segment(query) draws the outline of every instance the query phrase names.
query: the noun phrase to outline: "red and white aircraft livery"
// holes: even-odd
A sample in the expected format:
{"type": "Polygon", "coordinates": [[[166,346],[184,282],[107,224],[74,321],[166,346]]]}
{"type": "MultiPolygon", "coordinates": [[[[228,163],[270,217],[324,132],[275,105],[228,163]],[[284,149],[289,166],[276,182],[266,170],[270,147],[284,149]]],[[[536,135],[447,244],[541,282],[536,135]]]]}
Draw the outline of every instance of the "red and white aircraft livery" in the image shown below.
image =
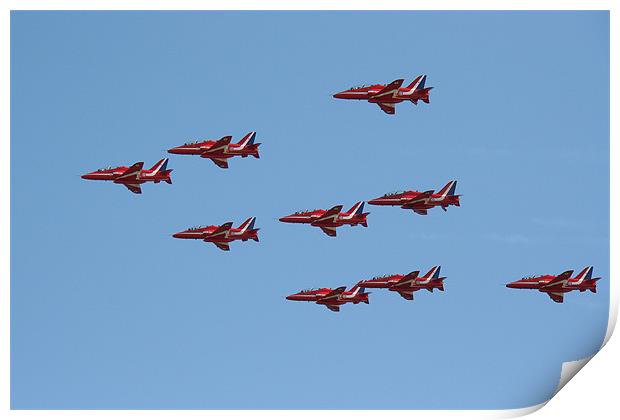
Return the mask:
{"type": "Polygon", "coordinates": [[[199,239],[207,242],[211,242],[219,248],[226,251],[230,251],[229,243],[236,240],[246,241],[249,239],[259,242],[258,234],[259,228],[254,229],[255,217],[251,217],[237,228],[232,228],[233,222],[227,222],[222,225],[202,226],[197,226],[171,235],[175,238],[188,239],[199,239]]]}
{"type": "Polygon", "coordinates": [[[588,266],[581,271],[575,278],[572,278],[573,272],[571,269],[556,276],[552,275],[530,276],[507,284],[506,287],[517,289],[536,289],[541,292],[547,293],[552,300],[557,303],[562,303],[564,299],[564,293],[577,290],[583,292],[589,290],[596,294],[596,283],[600,278],[592,278],[593,266],[588,266]]]}
{"type": "Polygon", "coordinates": [[[422,215],[427,215],[427,210],[439,205],[445,212],[450,205],[460,206],[459,195],[455,195],[457,181],[450,181],[437,193],[433,190],[423,192],[413,191],[392,192],[368,201],[370,205],[395,206],[399,206],[404,209],[411,209],[416,213],[422,215]]]}
{"type": "Polygon", "coordinates": [[[431,292],[435,289],[442,291],[444,290],[443,280],[447,277],[439,277],[441,266],[434,266],[425,276],[419,277],[419,271],[414,271],[406,275],[399,274],[378,276],[371,279],[358,282],[358,285],[368,288],[385,288],[391,291],[398,292],[404,298],[408,300],[413,300],[413,293],[419,290],[425,289],[431,292]]]}
{"type": "Polygon", "coordinates": [[[159,161],[150,169],[143,169],[144,162],[138,162],[129,167],[124,166],[103,168],[98,170],[81,176],[81,178],[91,180],[97,180],[112,181],[115,183],[123,185],[129,189],[133,193],[138,194],[142,193],[140,185],[146,182],[150,182],[159,183],[161,180],[171,185],[172,181],[170,175],[173,169],[167,169],[168,157],[159,161]]]}
{"type": "Polygon", "coordinates": [[[209,158],[218,166],[225,169],[228,168],[228,158],[235,156],[240,156],[244,158],[248,156],[252,156],[256,158],[260,158],[258,148],[261,143],[254,143],[256,136],[256,132],[250,132],[237,143],[231,143],[232,137],[228,136],[223,137],[219,140],[208,140],[191,142],[168,150],[168,153],[174,154],[193,155],[198,155],[203,158],[209,158]]]}
{"type": "Polygon", "coordinates": [[[370,213],[363,213],[364,202],[360,201],[345,213],[341,213],[342,205],[335,206],[328,210],[319,209],[315,210],[306,210],[297,212],[279,219],[281,222],[290,223],[298,223],[309,224],[318,227],[326,234],[332,237],[336,237],[336,228],[340,226],[347,225],[355,226],[359,224],[367,228],[367,215],[370,213]]]}
{"type": "Polygon", "coordinates": [[[335,312],[339,312],[341,305],[348,303],[359,304],[357,303],[363,302],[369,305],[369,293],[365,292],[365,288],[358,285],[356,285],[347,292],[345,286],[342,286],[335,289],[328,288],[312,289],[303,290],[298,293],[286,297],[286,300],[314,302],[321,305],[325,305],[329,309],[335,312]]]}
{"type": "Polygon", "coordinates": [[[419,100],[429,104],[429,93],[432,87],[425,88],[426,75],[421,75],[414,79],[412,83],[406,87],[401,87],[405,79],[399,79],[394,81],[387,85],[380,84],[376,84],[368,86],[362,86],[356,87],[334,94],[333,98],[344,99],[366,100],[371,103],[375,103],[386,113],[391,115],[395,113],[395,104],[405,101],[410,101],[416,106],[419,100]]]}

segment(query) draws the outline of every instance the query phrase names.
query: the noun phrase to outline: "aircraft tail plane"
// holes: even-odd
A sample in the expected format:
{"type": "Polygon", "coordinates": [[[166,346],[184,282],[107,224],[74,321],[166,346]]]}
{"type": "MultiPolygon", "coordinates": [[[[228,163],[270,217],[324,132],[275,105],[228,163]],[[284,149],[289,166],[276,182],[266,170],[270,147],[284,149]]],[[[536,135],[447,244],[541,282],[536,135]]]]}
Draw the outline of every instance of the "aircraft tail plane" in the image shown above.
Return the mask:
{"type": "Polygon", "coordinates": [[[356,203],[345,213],[345,216],[361,215],[363,212],[365,201],[361,201],[356,203]]]}
{"type": "Polygon", "coordinates": [[[258,147],[259,147],[261,143],[255,143],[256,132],[252,131],[244,136],[239,142],[239,146],[246,149],[248,152],[248,154],[256,158],[260,158],[258,147]]]}
{"type": "Polygon", "coordinates": [[[424,275],[423,278],[428,279],[438,279],[439,277],[441,266],[433,266],[429,271],[429,272],[424,275]]]}
{"type": "Polygon", "coordinates": [[[246,146],[253,145],[256,137],[256,132],[252,131],[244,136],[239,143],[239,145],[244,147],[246,146]]]}
{"type": "Polygon", "coordinates": [[[576,282],[575,280],[574,284],[580,284],[587,281],[591,280],[593,271],[593,267],[592,266],[588,266],[583,269],[576,277],[576,282]]]}
{"type": "Polygon", "coordinates": [[[597,281],[601,279],[598,277],[592,278],[593,270],[593,266],[586,266],[576,277],[576,281],[571,284],[577,285],[581,285],[585,286],[585,289],[579,289],[582,290],[588,290],[594,293],[598,292],[597,291],[597,281]]]}
{"type": "Polygon", "coordinates": [[[414,91],[423,90],[425,85],[426,79],[426,75],[423,75],[416,77],[408,87],[407,85],[408,93],[413,93],[414,91]]]}
{"type": "Polygon", "coordinates": [[[159,160],[150,170],[156,173],[161,172],[165,172],[167,169],[167,165],[169,160],[168,158],[164,158],[164,159],[159,160]]]}
{"type": "MultiPolygon", "coordinates": [[[[367,292],[365,292],[365,287],[364,287],[357,284],[351,289],[351,297],[354,297],[358,295],[363,295],[367,292]]],[[[363,302],[367,304],[369,304],[368,294],[367,296],[363,296],[362,301],[363,302]]]]}
{"type": "Polygon", "coordinates": [[[257,217],[252,217],[248,219],[239,226],[239,229],[243,232],[247,231],[248,229],[253,231],[256,218],[257,217]]]}
{"type": "Polygon", "coordinates": [[[457,182],[458,181],[454,180],[449,182],[437,193],[441,196],[442,199],[446,197],[447,196],[451,196],[455,195],[455,193],[457,182]]]}

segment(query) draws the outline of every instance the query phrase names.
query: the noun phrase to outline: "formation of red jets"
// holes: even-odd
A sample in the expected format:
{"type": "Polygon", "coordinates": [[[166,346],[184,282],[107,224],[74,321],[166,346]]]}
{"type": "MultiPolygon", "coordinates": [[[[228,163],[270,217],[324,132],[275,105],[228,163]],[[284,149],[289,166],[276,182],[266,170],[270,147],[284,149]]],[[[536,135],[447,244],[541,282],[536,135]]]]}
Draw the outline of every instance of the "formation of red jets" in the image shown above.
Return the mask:
{"type": "MultiPolygon", "coordinates": [[[[338,312],[341,305],[348,303],[369,303],[367,288],[380,288],[399,293],[404,299],[413,300],[414,292],[424,289],[431,292],[435,289],[444,291],[443,278],[439,276],[441,266],[436,266],[423,276],[419,276],[419,270],[405,275],[399,274],[380,276],[360,281],[348,291],[344,285],[335,289],[327,288],[303,290],[287,297],[288,300],[314,302],[325,306],[332,311],[338,312]]],[[[409,101],[416,105],[421,101],[428,104],[431,87],[426,87],[427,75],[419,75],[408,86],[402,87],[404,80],[399,79],[387,84],[377,84],[360,86],[334,94],[334,98],[360,100],[375,103],[387,114],[394,115],[396,103],[409,101]]],[[[232,136],[225,136],[219,139],[194,141],[169,149],[167,153],[181,155],[194,155],[209,159],[220,168],[228,169],[229,159],[236,156],[260,158],[258,149],[261,143],[255,143],[256,133],[252,131],[244,136],[236,143],[232,143],[232,136]]],[[[388,193],[368,201],[369,205],[386,206],[397,206],[425,216],[431,208],[438,207],[445,211],[451,206],[460,206],[460,195],[456,193],[457,180],[452,180],[437,192],[433,190],[419,191],[412,190],[388,193]]],[[[143,169],[144,163],[139,161],[130,166],[108,167],[82,175],[83,179],[108,181],[125,186],[131,193],[142,194],[141,185],[148,182],[172,184],[171,174],[172,170],[167,168],[169,158],[163,158],[149,169],[143,169]]],[[[508,289],[533,289],[546,293],[554,302],[562,303],[566,292],[578,290],[596,292],[596,282],[601,278],[592,278],[593,267],[585,267],[574,279],[572,269],[559,275],[548,275],[527,277],[507,284],[508,289]]],[[[343,205],[338,205],[326,210],[322,209],[299,211],[279,219],[283,223],[307,224],[319,228],[329,237],[336,237],[336,229],[343,225],[368,227],[367,217],[370,213],[364,211],[364,201],[358,201],[347,212],[342,212],[343,205]]],[[[213,244],[222,250],[229,251],[231,242],[238,240],[245,241],[252,240],[258,242],[258,228],[254,228],[256,217],[250,217],[236,229],[231,221],[220,225],[198,226],[173,234],[173,238],[201,240],[213,244]]]]}
{"type": "Polygon", "coordinates": [[[334,289],[329,288],[309,289],[304,290],[286,297],[287,300],[312,302],[322,305],[335,312],[339,312],[340,306],[349,303],[357,304],[361,302],[369,305],[369,292],[364,291],[367,288],[385,289],[399,293],[405,300],[414,300],[413,293],[420,290],[427,290],[431,292],[435,289],[443,291],[444,289],[443,281],[446,277],[439,277],[441,266],[436,266],[423,276],[419,276],[420,271],[414,271],[405,275],[397,274],[377,276],[371,279],[360,281],[347,292],[345,285],[334,289]]]}

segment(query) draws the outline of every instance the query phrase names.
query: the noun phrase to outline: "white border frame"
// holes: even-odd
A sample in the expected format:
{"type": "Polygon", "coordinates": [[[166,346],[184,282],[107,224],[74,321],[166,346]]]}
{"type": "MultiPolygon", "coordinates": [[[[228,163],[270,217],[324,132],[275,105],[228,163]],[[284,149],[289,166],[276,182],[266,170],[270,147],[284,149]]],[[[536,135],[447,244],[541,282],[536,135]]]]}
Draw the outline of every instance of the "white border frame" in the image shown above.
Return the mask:
{"type": "MultiPolygon", "coordinates": [[[[10,10],[281,10],[610,10],[610,116],[618,115],[618,40],[619,6],[615,0],[520,0],[485,1],[481,0],[439,0],[432,2],[417,0],[383,0],[377,3],[370,0],[323,0],[291,2],[279,0],[264,0],[260,2],[245,0],[216,1],[204,0],[107,0],[58,0],[54,1],[34,0],[9,0],[2,4],[0,47],[0,56],[5,57],[2,69],[2,95],[0,121],[3,137],[0,159],[0,197],[6,198],[1,208],[0,233],[4,239],[0,244],[0,306],[2,315],[0,322],[0,413],[12,418],[106,418],[113,416],[118,419],[131,418],[202,418],[206,415],[212,418],[231,419],[241,417],[276,419],[325,417],[330,419],[409,418],[413,415],[428,418],[470,418],[475,419],[516,417],[535,412],[547,403],[513,410],[420,410],[402,411],[382,410],[364,411],[344,410],[314,411],[264,410],[224,410],[192,411],[188,410],[100,411],[64,410],[10,411],[10,160],[10,10]]],[[[562,404],[550,404],[554,407],[537,414],[538,418],[554,418],[558,416],[573,418],[587,414],[617,412],[615,391],[620,373],[619,363],[620,345],[615,342],[604,353],[604,363],[596,363],[579,382],[583,382],[587,387],[572,386],[553,401],[562,399],[562,404]],[[590,399],[597,401],[597,406],[583,403],[590,399]]],[[[611,192],[618,191],[618,170],[616,166],[618,153],[618,133],[618,122],[610,117],[610,215],[610,256],[619,255],[617,214],[620,210],[618,195],[611,192]]],[[[608,326],[603,346],[609,341],[616,325],[618,310],[618,283],[616,275],[618,263],[612,256],[610,263],[610,310],[608,326]]],[[[592,358],[564,363],[558,391],[592,358]]]]}

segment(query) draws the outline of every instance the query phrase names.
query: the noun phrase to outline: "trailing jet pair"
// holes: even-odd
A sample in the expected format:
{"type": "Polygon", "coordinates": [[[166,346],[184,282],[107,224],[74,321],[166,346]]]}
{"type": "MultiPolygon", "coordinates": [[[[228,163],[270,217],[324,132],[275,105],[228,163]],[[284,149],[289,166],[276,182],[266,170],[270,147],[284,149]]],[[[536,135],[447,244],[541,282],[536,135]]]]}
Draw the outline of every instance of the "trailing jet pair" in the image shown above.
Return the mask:
{"type": "Polygon", "coordinates": [[[357,304],[361,302],[369,305],[369,293],[365,292],[364,286],[356,285],[348,291],[346,291],[346,286],[342,286],[335,289],[328,288],[312,289],[303,290],[298,293],[293,294],[286,297],[287,300],[314,302],[317,304],[323,305],[332,311],[336,312],[340,312],[340,306],[349,303],[357,304]]]}
{"type": "Polygon", "coordinates": [[[256,218],[252,217],[248,219],[237,228],[232,228],[233,222],[228,222],[221,225],[202,226],[198,226],[190,228],[172,235],[174,238],[187,239],[197,239],[212,243],[222,250],[230,251],[229,243],[237,240],[246,241],[250,239],[259,242],[258,234],[259,228],[254,228],[256,218]]]}
{"type": "Polygon", "coordinates": [[[326,234],[332,237],[336,237],[336,228],[340,226],[347,225],[355,226],[359,224],[367,228],[367,216],[369,213],[363,213],[364,202],[360,201],[345,213],[341,213],[342,205],[335,206],[328,210],[321,209],[300,211],[278,219],[282,222],[289,223],[300,223],[318,227],[326,234]]]}
{"type": "Polygon", "coordinates": [[[414,271],[406,275],[398,274],[378,276],[368,280],[363,280],[357,283],[358,286],[369,288],[382,288],[399,293],[405,300],[414,300],[413,293],[419,290],[427,290],[432,293],[435,288],[444,292],[444,286],[443,281],[447,277],[439,277],[441,266],[435,266],[430,269],[430,271],[423,276],[419,276],[420,271],[414,271]]]}
{"type": "Polygon", "coordinates": [[[379,84],[375,84],[368,86],[362,86],[356,87],[334,94],[333,97],[339,99],[344,99],[365,100],[371,103],[375,103],[386,113],[391,115],[395,113],[395,104],[405,101],[410,101],[416,106],[419,100],[429,104],[429,93],[432,87],[425,87],[427,75],[421,75],[414,79],[410,85],[404,88],[402,86],[404,79],[399,79],[392,82],[387,85],[379,84]]]}
{"type": "Polygon", "coordinates": [[[203,158],[209,158],[218,166],[225,169],[228,168],[228,159],[235,156],[240,156],[244,158],[248,156],[252,156],[256,158],[260,158],[258,148],[261,143],[255,143],[256,132],[251,132],[246,135],[237,143],[231,143],[233,137],[229,136],[222,137],[220,140],[204,140],[187,143],[183,145],[168,150],[168,153],[186,155],[198,155],[203,158]]]}
{"type": "Polygon", "coordinates": [[[433,190],[429,190],[424,192],[412,191],[406,191],[389,193],[377,198],[368,201],[370,205],[391,206],[399,206],[404,209],[411,209],[416,213],[422,215],[427,215],[427,211],[432,208],[437,206],[441,207],[445,212],[450,205],[460,206],[460,202],[459,197],[462,195],[456,195],[455,192],[457,181],[450,181],[437,193],[433,190]]]}
{"type": "Polygon", "coordinates": [[[140,185],[146,182],[150,182],[159,183],[161,180],[171,185],[172,181],[170,175],[173,169],[167,169],[168,157],[159,161],[150,169],[143,169],[144,162],[138,162],[129,167],[125,166],[103,168],[98,170],[81,176],[81,178],[89,180],[98,180],[111,181],[115,183],[123,185],[135,194],[142,194],[140,185]]]}
{"type": "Polygon", "coordinates": [[[593,266],[587,266],[574,278],[572,278],[573,270],[569,270],[564,272],[559,275],[546,275],[526,277],[516,281],[507,284],[506,287],[517,289],[534,289],[547,294],[555,303],[563,303],[565,293],[576,290],[583,292],[589,290],[596,294],[596,283],[601,277],[592,278],[593,270],[593,266]]]}

